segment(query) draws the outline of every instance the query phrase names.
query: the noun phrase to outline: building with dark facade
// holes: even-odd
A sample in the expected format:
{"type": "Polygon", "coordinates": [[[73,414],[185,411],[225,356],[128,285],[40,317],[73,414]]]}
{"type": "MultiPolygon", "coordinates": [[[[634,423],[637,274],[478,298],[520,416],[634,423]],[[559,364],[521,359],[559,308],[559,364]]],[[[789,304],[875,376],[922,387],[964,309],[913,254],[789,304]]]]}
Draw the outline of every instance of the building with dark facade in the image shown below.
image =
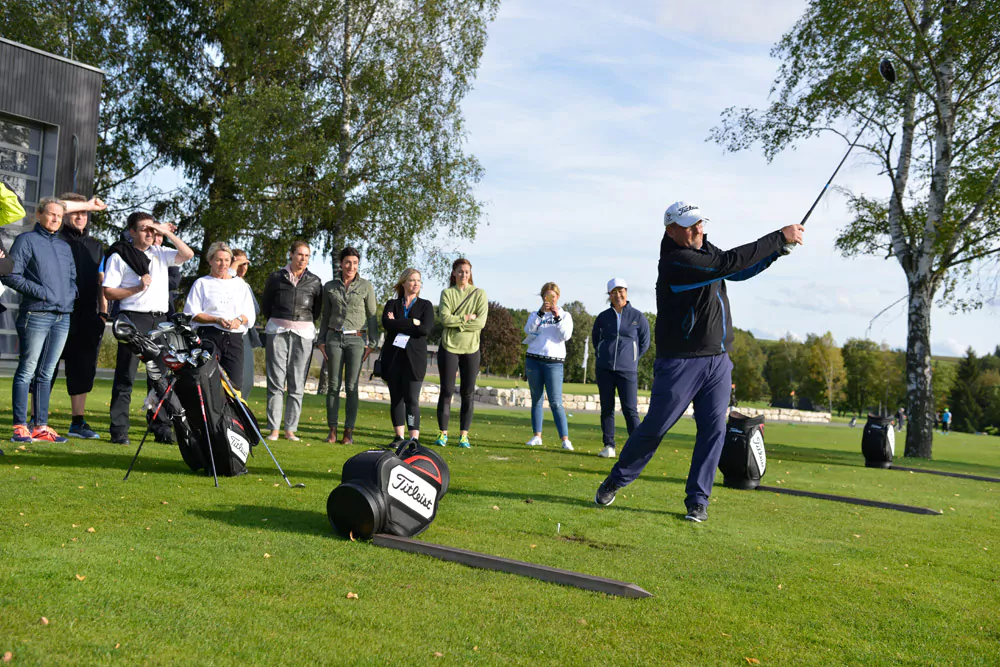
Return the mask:
{"type": "MultiPolygon", "coordinates": [[[[100,99],[104,73],[99,69],[0,38],[0,177],[22,197],[28,216],[23,220],[0,228],[5,246],[9,248],[14,237],[34,224],[35,205],[40,198],[74,191],[89,197],[93,194],[100,99]]],[[[7,289],[0,301],[8,310],[0,316],[0,357],[16,356],[17,338],[14,329],[18,295],[7,289]]]]}

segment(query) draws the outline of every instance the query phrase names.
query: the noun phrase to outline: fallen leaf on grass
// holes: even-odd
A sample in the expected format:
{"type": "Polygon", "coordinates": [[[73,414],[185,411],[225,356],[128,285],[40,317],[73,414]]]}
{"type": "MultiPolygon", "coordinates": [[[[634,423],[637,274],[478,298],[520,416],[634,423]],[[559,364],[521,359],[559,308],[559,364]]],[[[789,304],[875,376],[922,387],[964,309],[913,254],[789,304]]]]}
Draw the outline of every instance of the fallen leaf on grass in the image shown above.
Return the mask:
{"type": "Polygon", "coordinates": [[[443,657],[443,653],[441,652],[434,652],[433,655],[434,657],[439,658],[443,657]]]}
{"type": "Polygon", "coordinates": [[[498,510],[500,509],[499,506],[495,505],[491,508],[494,510],[498,510]]]}
{"type": "Polygon", "coordinates": [[[348,592],[346,596],[347,599],[352,599],[356,600],[360,598],[358,596],[357,594],[352,592],[348,592]]]}
{"type": "Polygon", "coordinates": [[[8,651],[3,654],[2,660],[3,658],[3,662],[8,663],[12,661],[13,657],[13,656],[12,652],[8,651]]]}
{"type": "Polygon", "coordinates": [[[474,646],[473,649],[473,651],[478,651],[478,646],[474,646]]]}
{"type": "Polygon", "coordinates": [[[14,467],[13,465],[14,470],[19,470],[20,468],[20,467],[15,465],[14,467]]]}
{"type": "Polygon", "coordinates": [[[83,486],[79,486],[76,488],[80,489],[84,489],[84,487],[83,486]]]}
{"type": "Polygon", "coordinates": [[[530,548],[536,548],[537,545],[536,544],[532,544],[531,543],[530,548]]]}
{"type": "Polygon", "coordinates": [[[546,476],[547,478],[547,474],[546,472],[542,472],[541,474],[542,476],[546,476]]]}
{"type": "Polygon", "coordinates": [[[745,657],[745,661],[746,660],[748,664],[759,665],[760,661],[757,659],[749,657],[745,657]]]}
{"type": "Polygon", "coordinates": [[[116,649],[120,648],[120,643],[116,643],[114,648],[116,649]]]}
{"type": "Polygon", "coordinates": [[[727,633],[721,632],[720,633],[721,635],[725,637],[731,637],[732,635],[727,633]]]}
{"type": "Polygon", "coordinates": [[[859,534],[854,534],[852,535],[856,538],[861,538],[861,535],[859,534]]]}
{"type": "Polygon", "coordinates": [[[159,556],[155,556],[155,560],[157,561],[161,561],[161,557],[159,556]]]}
{"type": "Polygon", "coordinates": [[[274,487],[278,487],[281,485],[278,483],[274,483],[273,485],[274,487]]]}
{"type": "Polygon", "coordinates": [[[91,527],[90,526],[87,530],[88,533],[94,533],[96,532],[95,528],[91,527]]]}
{"type": "Polygon", "coordinates": [[[265,552],[263,556],[266,560],[266,558],[270,558],[271,556],[270,554],[265,552]]]}
{"type": "Polygon", "coordinates": [[[78,524],[71,524],[72,529],[73,528],[77,528],[78,526],[78,524]]]}
{"type": "Polygon", "coordinates": [[[782,590],[783,586],[782,584],[779,584],[778,587],[779,590],[782,590]]]}
{"type": "Polygon", "coordinates": [[[161,502],[162,505],[166,505],[169,504],[168,501],[164,501],[166,500],[162,501],[161,502]]]}
{"type": "Polygon", "coordinates": [[[86,576],[84,575],[77,574],[76,573],[75,578],[80,581],[84,581],[86,578],[86,576]]]}
{"type": "Polygon", "coordinates": [[[45,626],[49,625],[49,621],[46,617],[42,616],[40,620],[40,624],[44,626],[45,626]]]}
{"type": "Polygon", "coordinates": [[[577,620],[580,625],[587,625],[587,621],[586,620],[581,618],[581,619],[577,620]]]}

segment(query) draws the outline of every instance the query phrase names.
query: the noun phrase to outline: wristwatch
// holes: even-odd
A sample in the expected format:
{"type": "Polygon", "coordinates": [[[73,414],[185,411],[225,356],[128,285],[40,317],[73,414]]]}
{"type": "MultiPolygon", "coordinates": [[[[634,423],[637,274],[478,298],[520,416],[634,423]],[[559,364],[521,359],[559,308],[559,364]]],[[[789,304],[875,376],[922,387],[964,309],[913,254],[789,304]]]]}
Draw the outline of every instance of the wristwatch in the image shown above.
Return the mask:
{"type": "Polygon", "coordinates": [[[107,321],[109,318],[109,313],[107,312],[99,312],[98,314],[103,320],[107,321]]]}

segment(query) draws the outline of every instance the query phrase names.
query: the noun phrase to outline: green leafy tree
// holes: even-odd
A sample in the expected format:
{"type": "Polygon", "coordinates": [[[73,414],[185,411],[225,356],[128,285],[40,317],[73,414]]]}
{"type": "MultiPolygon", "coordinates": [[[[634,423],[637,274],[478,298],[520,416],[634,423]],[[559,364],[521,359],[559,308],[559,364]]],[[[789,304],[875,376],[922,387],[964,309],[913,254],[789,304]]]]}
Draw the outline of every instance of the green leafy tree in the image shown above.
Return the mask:
{"type": "Polygon", "coordinates": [[[481,334],[482,367],[489,373],[509,376],[516,371],[523,355],[520,342],[523,337],[508,309],[496,302],[490,302],[487,320],[481,334]]]}
{"type": "Polygon", "coordinates": [[[654,374],[653,370],[656,357],[656,344],[655,339],[656,313],[644,313],[650,325],[650,346],[646,353],[639,359],[638,366],[638,386],[648,391],[652,386],[654,374]]]}
{"type": "Polygon", "coordinates": [[[847,139],[866,127],[857,145],[887,178],[882,193],[850,195],[854,218],[836,241],[839,249],[848,256],[864,253],[895,257],[905,275],[908,289],[907,388],[910,423],[906,436],[905,456],[932,457],[934,395],[931,368],[931,309],[936,298],[951,299],[959,307],[978,307],[978,294],[961,295],[977,267],[1000,251],[1000,162],[1000,124],[998,117],[1000,78],[1000,43],[996,39],[1000,8],[998,0],[921,0],[811,0],[801,18],[771,51],[782,63],[772,89],[772,103],[766,110],[728,109],[712,138],[734,151],[760,143],[768,159],[800,141],[829,131],[847,139]],[[886,53],[895,64],[899,81],[891,89],[878,73],[878,61],[886,53]]]}
{"type": "Polygon", "coordinates": [[[973,349],[969,348],[965,356],[959,363],[956,369],[956,377],[949,398],[949,403],[953,417],[953,430],[968,432],[977,432],[982,430],[983,425],[984,411],[980,396],[980,386],[981,366],[973,349]]]}
{"type": "Polygon", "coordinates": [[[573,321],[573,335],[566,343],[566,355],[564,371],[566,382],[593,382],[596,377],[596,357],[592,341],[589,340],[595,318],[587,312],[585,306],[580,301],[572,301],[561,307],[571,313],[573,321]],[[586,371],[583,367],[585,346],[588,350],[586,371]]]}
{"type": "Polygon", "coordinates": [[[823,335],[809,334],[801,349],[803,375],[800,386],[803,397],[807,397],[817,406],[822,405],[832,413],[834,401],[838,401],[842,392],[845,378],[843,357],[833,338],[832,333],[828,332],[823,335]]]}
{"type": "Polygon", "coordinates": [[[769,347],[767,359],[764,369],[764,376],[770,388],[771,396],[771,404],[776,405],[790,405],[794,403],[793,397],[801,379],[801,371],[798,357],[801,344],[794,340],[791,335],[786,335],[775,344],[769,347]]]}
{"type": "Polygon", "coordinates": [[[729,354],[734,366],[732,374],[732,380],[735,385],[736,399],[742,401],[754,401],[767,398],[770,394],[770,389],[763,373],[767,358],[760,345],[752,334],[736,328],[734,334],[734,340],[729,354]]]}
{"type": "Polygon", "coordinates": [[[878,379],[881,351],[877,343],[867,339],[852,338],[847,340],[841,350],[845,368],[844,403],[848,411],[860,415],[865,413],[870,408],[873,397],[877,392],[878,379]]]}

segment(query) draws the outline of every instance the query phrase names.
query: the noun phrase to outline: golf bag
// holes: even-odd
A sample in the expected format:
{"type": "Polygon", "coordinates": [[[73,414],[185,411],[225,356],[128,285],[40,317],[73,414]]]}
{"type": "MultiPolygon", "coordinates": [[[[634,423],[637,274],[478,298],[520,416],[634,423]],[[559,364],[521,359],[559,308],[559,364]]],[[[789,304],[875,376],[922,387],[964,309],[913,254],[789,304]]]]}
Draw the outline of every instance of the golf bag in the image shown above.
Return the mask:
{"type": "Polygon", "coordinates": [[[894,455],[894,441],[895,437],[894,418],[890,416],[881,416],[869,414],[867,422],[864,428],[862,440],[862,452],[865,458],[865,467],[886,468],[891,467],[894,455]]]}
{"type": "Polygon", "coordinates": [[[388,533],[405,537],[417,535],[426,529],[435,518],[440,500],[447,492],[451,480],[447,464],[438,454],[410,439],[403,443],[394,451],[390,449],[369,450],[355,455],[345,462],[342,472],[342,483],[331,492],[327,502],[327,511],[332,527],[345,537],[369,539],[376,533],[388,533]]]}
{"type": "Polygon", "coordinates": [[[744,490],[752,490],[758,487],[766,469],[766,455],[763,434],[763,429],[765,420],[764,416],[750,417],[732,410],[727,423],[726,435],[718,467],[724,476],[724,486],[744,490]]]}
{"type": "Polygon", "coordinates": [[[252,447],[258,444],[258,429],[256,423],[247,423],[247,415],[252,414],[248,408],[245,414],[233,401],[241,400],[223,387],[218,361],[213,357],[199,367],[185,366],[177,370],[174,390],[187,414],[198,416],[189,420],[193,440],[198,446],[198,456],[184,459],[193,470],[206,469],[210,462],[209,445],[214,459],[217,474],[221,476],[238,476],[246,473],[246,460],[252,453],[252,447]]]}

